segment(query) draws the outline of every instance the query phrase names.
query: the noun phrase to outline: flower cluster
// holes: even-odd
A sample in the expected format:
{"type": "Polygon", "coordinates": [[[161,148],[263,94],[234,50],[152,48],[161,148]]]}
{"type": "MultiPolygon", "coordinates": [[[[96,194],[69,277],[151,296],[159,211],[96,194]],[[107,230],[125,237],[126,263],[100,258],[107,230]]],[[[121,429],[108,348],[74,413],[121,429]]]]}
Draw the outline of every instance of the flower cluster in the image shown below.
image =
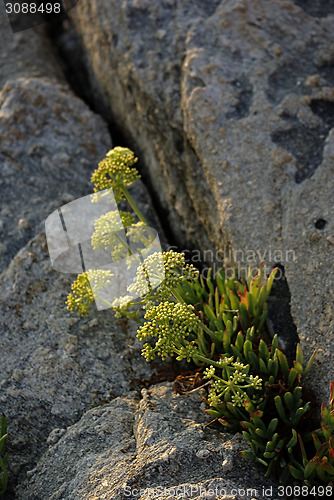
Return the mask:
{"type": "Polygon", "coordinates": [[[110,282],[110,280],[113,276],[113,274],[108,270],[88,270],[87,273],[87,277],[89,281],[92,288],[93,294],[95,295],[101,290],[105,288],[110,282]]]}
{"type": "Polygon", "coordinates": [[[134,216],[128,212],[117,211],[110,211],[100,217],[94,224],[95,229],[91,240],[94,250],[101,250],[102,248],[107,249],[121,246],[123,249],[120,258],[128,254],[128,251],[126,242],[122,242],[121,236],[119,236],[118,232],[130,226],[134,223],[134,216]]]}
{"type": "Polygon", "coordinates": [[[172,250],[167,251],[163,254],[164,261],[166,284],[170,289],[175,287],[181,282],[185,280],[190,282],[195,280],[199,276],[199,271],[191,264],[185,264],[185,254],[176,252],[172,250]]]}
{"type": "Polygon", "coordinates": [[[154,347],[147,344],[144,345],[143,354],[147,360],[152,360],[158,354],[163,360],[170,356],[177,355],[179,359],[189,359],[193,357],[197,349],[192,337],[189,342],[188,338],[198,327],[199,321],[192,306],[188,305],[170,302],[161,302],[161,303],[148,309],[145,315],[146,322],[139,328],[137,336],[140,340],[144,341],[149,337],[158,337],[154,347]]]}
{"type": "Polygon", "coordinates": [[[203,378],[210,379],[211,383],[208,399],[210,405],[214,407],[224,402],[231,402],[236,406],[243,407],[245,401],[256,401],[256,397],[255,391],[262,391],[262,379],[258,376],[248,375],[250,367],[238,361],[234,361],[234,357],[222,356],[219,361],[215,365],[221,368],[221,376],[216,375],[216,368],[212,365],[204,371],[203,378]]]}
{"type": "Polygon", "coordinates": [[[127,228],[127,236],[132,243],[140,243],[145,246],[149,244],[151,240],[151,236],[150,236],[148,228],[142,221],[138,221],[138,222],[133,224],[127,228]]]}
{"type": "Polygon", "coordinates": [[[123,308],[128,306],[130,302],[134,301],[133,300],[133,298],[131,295],[127,295],[115,299],[112,303],[112,305],[113,307],[121,310],[123,308]]]}
{"type": "Polygon", "coordinates": [[[131,320],[135,321],[138,323],[142,324],[140,317],[140,309],[138,309],[138,306],[141,306],[141,302],[135,301],[133,297],[129,295],[125,295],[114,300],[111,305],[113,308],[115,313],[115,317],[118,318],[126,317],[131,320]]]}
{"type": "Polygon", "coordinates": [[[77,276],[77,280],[71,285],[72,292],[68,296],[66,303],[69,311],[77,311],[80,316],[88,316],[89,312],[88,312],[91,305],[94,301],[94,295],[96,296],[99,291],[107,286],[110,282],[112,275],[110,271],[100,270],[90,270],[77,276]]]}
{"type": "Polygon", "coordinates": [[[113,189],[116,201],[118,204],[124,197],[122,190],[123,188],[131,185],[135,180],[141,178],[136,168],[132,168],[137,161],[137,159],[132,151],[127,148],[117,147],[107,153],[106,158],[100,162],[98,167],[93,174],[91,180],[95,184],[94,192],[107,189],[113,189]]]}
{"type": "Polygon", "coordinates": [[[138,268],[135,283],[129,287],[129,292],[145,298],[146,306],[151,306],[156,300],[166,300],[170,299],[171,293],[175,292],[175,287],[184,280],[191,281],[195,280],[198,275],[198,270],[191,265],[185,263],[185,255],[171,250],[162,254],[155,253],[146,258],[142,264],[138,268]],[[150,291],[148,295],[148,286],[150,291]]]}
{"type": "Polygon", "coordinates": [[[94,301],[94,296],[86,273],[81,273],[83,274],[79,274],[77,278],[71,287],[72,293],[69,294],[66,302],[68,311],[77,311],[79,315],[84,316],[88,316],[88,312],[91,305],[94,301]]]}
{"type": "Polygon", "coordinates": [[[136,272],[136,277],[134,283],[128,287],[128,291],[139,297],[147,296],[149,292],[152,293],[154,288],[155,283],[158,285],[163,282],[165,277],[164,264],[164,260],[160,253],[156,252],[147,257],[142,264],[139,265],[136,272]]]}

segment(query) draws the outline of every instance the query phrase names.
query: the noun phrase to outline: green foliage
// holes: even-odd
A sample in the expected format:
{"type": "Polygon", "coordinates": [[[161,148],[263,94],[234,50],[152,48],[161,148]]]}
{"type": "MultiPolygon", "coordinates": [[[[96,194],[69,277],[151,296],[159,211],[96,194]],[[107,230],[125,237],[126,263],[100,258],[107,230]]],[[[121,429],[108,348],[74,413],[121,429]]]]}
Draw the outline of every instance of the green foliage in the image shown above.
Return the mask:
{"type": "Polygon", "coordinates": [[[307,453],[302,435],[298,433],[298,438],[302,460],[298,463],[289,465],[290,471],[293,477],[302,481],[308,486],[325,484],[332,485],[334,482],[334,444],[333,440],[334,426],[334,382],[330,381],[330,395],[329,404],[326,408],[324,402],[321,407],[321,426],[312,435],[312,440],[311,445],[307,447],[309,452],[307,453]],[[308,458],[311,452],[312,459],[308,458]]]}
{"type": "MultiPolygon", "coordinates": [[[[282,483],[292,478],[304,481],[307,486],[332,483],[334,479],[334,448],[333,443],[334,421],[334,383],[331,381],[331,396],[329,406],[322,405],[320,428],[314,430],[315,410],[309,391],[302,386],[314,359],[315,352],[304,367],[302,347],[297,345],[295,362],[290,366],[276,335],[270,341],[265,333],[266,303],[274,281],[276,268],[267,279],[263,273],[263,263],[259,265],[258,273],[253,277],[251,267],[245,280],[237,276],[227,277],[221,268],[214,277],[212,268],[205,279],[192,265],[187,264],[184,255],[171,250],[162,254],[154,254],[144,259],[138,267],[136,277],[125,297],[120,297],[111,304],[117,316],[124,316],[139,321],[138,338],[145,342],[142,353],[149,362],[158,356],[165,360],[169,355],[179,360],[185,359],[205,368],[203,376],[210,382],[207,399],[209,415],[231,430],[242,430],[250,448],[240,453],[243,457],[255,460],[266,468],[266,476],[274,473],[282,483]],[[144,323],[140,317],[140,307],[145,310],[144,323]],[[141,297],[134,301],[133,296],[141,297]]],[[[126,199],[139,221],[135,224],[133,214],[121,213],[122,226],[131,229],[137,224],[139,228],[145,228],[147,223],[126,188],[140,176],[133,166],[137,160],[132,152],[124,148],[116,148],[107,154],[107,158],[100,163],[92,178],[98,197],[100,190],[112,188],[118,201],[126,199]]],[[[68,308],[86,314],[95,294],[105,286],[109,278],[98,271],[90,271],[78,277],[67,300],[68,308]]],[[[109,212],[96,222],[92,243],[95,249],[108,249],[120,257],[132,253],[126,243],[114,240],[109,228],[115,226],[115,213],[109,212]]],[[[137,234],[146,242],[152,241],[149,232],[137,234]]]]}
{"type": "Polygon", "coordinates": [[[303,432],[303,419],[306,418],[310,408],[310,402],[304,402],[302,398],[302,387],[296,387],[293,391],[285,392],[283,396],[277,394],[274,398],[274,406],[266,416],[265,411],[257,410],[252,404],[246,403],[245,407],[249,415],[248,419],[241,422],[242,427],[246,429],[243,434],[251,446],[251,451],[242,452],[242,456],[246,458],[252,458],[263,465],[267,468],[266,476],[270,475],[274,470],[278,474],[281,482],[285,482],[290,477],[290,470],[288,466],[297,464],[299,459],[298,440],[298,432],[303,432]],[[271,415],[269,420],[267,415],[271,415]]]}
{"type": "Polygon", "coordinates": [[[234,276],[229,278],[225,276],[223,269],[219,270],[214,281],[212,278],[212,267],[209,271],[206,279],[202,276],[198,277],[195,283],[189,283],[185,279],[178,285],[177,289],[181,297],[188,303],[195,305],[197,311],[202,320],[207,322],[211,330],[223,333],[227,327],[234,335],[240,328],[244,333],[250,328],[254,326],[256,331],[261,331],[265,321],[267,310],[266,301],[270,293],[277,269],[273,270],[269,278],[264,282],[263,271],[263,261],[259,267],[258,274],[253,278],[250,266],[246,283],[234,276]],[[232,324],[236,325],[231,329],[232,324]],[[237,319],[237,323],[232,323],[237,319]]]}
{"type": "Polygon", "coordinates": [[[6,466],[8,459],[8,453],[4,454],[4,451],[7,438],[7,423],[6,418],[2,414],[0,424],[0,495],[4,494],[6,490],[8,479],[8,474],[6,466]]]}
{"type": "MultiPolygon", "coordinates": [[[[170,251],[163,254],[164,266],[164,277],[158,288],[148,294],[144,294],[147,286],[147,270],[151,268],[150,262],[151,256],[138,268],[136,283],[128,289],[142,295],[147,311],[145,318],[148,322],[139,330],[139,337],[142,341],[150,336],[157,339],[156,347],[152,349],[146,343],[145,348],[145,358],[152,360],[153,353],[164,352],[163,357],[176,354],[178,360],[192,358],[196,364],[217,359],[222,353],[230,354],[244,362],[254,364],[257,370],[262,365],[265,372],[274,372],[274,364],[270,361],[269,366],[265,366],[264,352],[260,362],[253,351],[252,341],[261,341],[259,328],[266,317],[266,306],[262,299],[269,294],[276,271],[272,272],[267,282],[262,285],[258,294],[262,265],[257,276],[249,281],[249,286],[235,279],[227,279],[221,269],[214,283],[210,272],[206,282],[192,266],[185,263],[184,255],[170,251]],[[181,304],[187,305],[193,317],[197,319],[190,326],[186,323],[181,326],[187,334],[183,334],[177,341],[173,332],[176,324],[181,329],[178,307],[181,304]],[[164,315],[163,311],[157,313],[168,305],[169,315],[164,315]],[[246,328],[244,336],[242,328],[246,328]],[[162,351],[163,345],[167,347],[162,351]],[[155,304],[160,301],[160,306],[155,304]]],[[[263,351],[265,345],[262,340],[261,348],[263,351]]],[[[123,314],[127,313],[123,308],[123,314]]]]}

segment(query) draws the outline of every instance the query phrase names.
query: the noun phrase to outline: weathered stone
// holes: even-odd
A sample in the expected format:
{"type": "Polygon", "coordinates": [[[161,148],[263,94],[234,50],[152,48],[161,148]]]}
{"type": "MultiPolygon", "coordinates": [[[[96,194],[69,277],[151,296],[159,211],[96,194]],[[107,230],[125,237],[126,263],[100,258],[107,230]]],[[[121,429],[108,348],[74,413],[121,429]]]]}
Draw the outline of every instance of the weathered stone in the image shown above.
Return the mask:
{"type": "Polygon", "coordinates": [[[1,72],[0,75],[0,90],[8,80],[22,77],[27,78],[32,78],[47,77],[52,80],[62,81],[65,82],[61,68],[53,47],[45,34],[44,27],[23,31],[19,33],[13,34],[5,9],[5,4],[1,3],[0,8],[0,28],[1,34],[0,57],[1,72]]]}
{"type": "Polygon", "coordinates": [[[80,421],[68,429],[47,451],[18,490],[16,498],[24,500],[67,499],[79,500],[95,498],[112,500],[130,498],[172,499],[189,498],[196,499],[205,497],[227,500],[238,500],[248,498],[277,499],[277,485],[272,481],[263,478],[261,468],[240,460],[238,452],[248,446],[240,433],[233,436],[205,426],[208,420],[200,408],[201,396],[197,393],[180,396],[175,394],[170,383],[164,383],[143,391],[141,400],[130,394],[125,398],[117,398],[108,405],[87,411],[80,421]],[[267,496],[263,494],[263,488],[272,493],[267,496]]]}
{"type": "Polygon", "coordinates": [[[164,216],[164,222],[182,247],[224,251],[231,242],[241,268],[250,262],[255,266],[263,258],[268,268],[278,261],[283,265],[291,295],[291,309],[306,356],[311,354],[316,344],[323,352],[310,380],[320,399],[327,401],[333,362],[334,320],[331,305],[333,301],[333,247],[329,241],[333,233],[333,163],[334,58],[333,9],[325,2],[225,0],[213,2],[164,0],[120,3],[108,0],[81,0],[80,5],[69,12],[86,53],[86,63],[97,105],[110,116],[134,145],[144,164],[164,216]],[[327,222],[321,230],[319,225],[321,219],[327,222]]]}
{"type": "Polygon", "coordinates": [[[52,211],[69,201],[92,191],[92,187],[89,183],[90,176],[97,163],[111,146],[110,136],[102,119],[96,115],[80,100],[74,96],[65,80],[53,48],[45,34],[43,27],[13,34],[6,15],[1,4],[0,28],[1,34],[0,59],[1,63],[0,86],[0,201],[0,272],[28,240],[42,229],[46,218],[52,211]]]}
{"type": "Polygon", "coordinates": [[[22,476],[25,470],[30,469],[45,448],[48,435],[52,432],[51,443],[55,438],[55,432],[61,434],[61,430],[79,420],[83,412],[94,406],[108,402],[115,397],[126,394],[130,391],[133,379],[149,376],[151,369],[140,353],[140,342],[135,338],[136,330],[135,325],[115,319],[111,311],[93,311],[89,318],[80,319],[76,314],[67,311],[65,302],[73,276],[58,273],[52,269],[44,235],[40,234],[18,253],[10,265],[0,276],[0,333],[1,339],[0,362],[1,369],[0,390],[0,415],[3,411],[7,418],[10,437],[8,442],[10,456],[9,467],[11,480],[22,476]]]}
{"type": "MultiPolygon", "coordinates": [[[[65,300],[74,276],[61,275],[52,270],[45,239],[42,234],[28,241],[44,228],[45,219],[51,212],[81,196],[93,192],[89,181],[92,172],[111,146],[111,141],[105,123],[71,92],[42,28],[13,35],[8,24],[1,3],[0,90],[0,271],[0,335],[1,340],[0,361],[0,415],[3,411],[7,418],[10,436],[8,440],[10,484],[5,498],[13,498],[13,487],[34,464],[49,444],[53,444],[62,436],[67,426],[77,421],[85,410],[129,392],[134,378],[148,377],[152,370],[140,355],[140,343],[135,338],[136,328],[125,321],[116,321],[110,311],[95,313],[88,319],[80,319],[66,310],[65,300]]],[[[153,226],[157,220],[150,203],[147,189],[138,181],[130,190],[153,226]]]]}
{"type": "Polygon", "coordinates": [[[90,176],[97,163],[111,147],[109,133],[102,119],[90,111],[86,105],[72,94],[67,87],[57,83],[40,79],[19,78],[7,82],[0,93],[0,161],[1,175],[0,184],[1,200],[0,204],[1,234],[1,257],[0,270],[4,269],[11,259],[30,238],[43,228],[46,217],[54,210],[67,202],[93,191],[89,182],[90,176]]]}

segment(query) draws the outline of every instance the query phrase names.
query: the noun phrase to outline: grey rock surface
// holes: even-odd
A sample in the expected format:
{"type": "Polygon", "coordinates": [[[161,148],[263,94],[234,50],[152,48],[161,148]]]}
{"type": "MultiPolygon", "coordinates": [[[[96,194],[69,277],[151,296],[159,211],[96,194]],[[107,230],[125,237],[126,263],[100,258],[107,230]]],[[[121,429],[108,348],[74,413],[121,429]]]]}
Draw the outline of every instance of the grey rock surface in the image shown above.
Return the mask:
{"type": "MultiPolygon", "coordinates": [[[[97,164],[111,147],[111,141],[105,122],[71,92],[42,27],[17,34],[12,33],[1,3],[0,9],[1,44],[0,49],[1,72],[0,85],[0,273],[0,411],[6,414],[10,436],[8,440],[10,487],[8,493],[10,498],[14,483],[20,481],[45,449],[47,437],[52,433],[53,439],[81,417],[84,410],[130,391],[132,379],[148,376],[151,370],[140,354],[140,347],[135,338],[136,328],[114,319],[109,310],[82,320],[66,310],[65,300],[75,276],[62,275],[52,270],[45,237],[40,232],[48,215],[70,201],[92,192],[90,177],[97,164]]],[[[131,191],[152,221],[156,220],[150,205],[148,193],[139,182],[131,191]]]]}
{"type": "Polygon", "coordinates": [[[46,440],[51,432],[50,443],[64,429],[75,422],[91,407],[105,403],[118,396],[126,394],[131,390],[133,378],[147,378],[151,369],[140,353],[140,342],[135,338],[136,327],[124,321],[116,320],[110,311],[94,312],[87,318],[80,318],[66,309],[65,301],[74,276],[61,274],[52,269],[44,235],[40,234],[32,240],[18,253],[9,266],[0,276],[0,336],[1,340],[0,361],[1,370],[0,385],[0,412],[5,413],[10,434],[9,443],[10,460],[9,465],[11,479],[24,477],[26,470],[31,468],[46,447],[46,440]]]}
{"type": "Polygon", "coordinates": [[[43,229],[45,219],[52,211],[74,199],[93,191],[89,181],[92,171],[111,146],[110,137],[106,126],[102,119],[91,111],[86,104],[74,96],[65,80],[53,48],[42,27],[13,34],[2,4],[0,9],[1,44],[0,49],[1,74],[0,79],[0,272],[4,269],[19,250],[35,235],[43,229]]]}
{"type": "Polygon", "coordinates": [[[102,119],[90,111],[88,107],[71,93],[67,86],[48,80],[21,77],[7,82],[0,93],[0,167],[1,171],[0,188],[0,231],[1,235],[0,254],[1,258],[0,270],[4,269],[13,257],[32,236],[43,229],[45,220],[50,213],[65,204],[81,196],[92,192],[92,186],[89,181],[92,172],[111,146],[109,134],[102,119]]]}
{"type": "Polygon", "coordinates": [[[334,275],[333,264],[334,221],[333,217],[334,181],[333,137],[334,89],[334,12],[328,2],[217,0],[208,2],[167,0],[118,2],[107,0],[82,1],[69,13],[85,51],[86,65],[97,105],[110,116],[134,145],[146,168],[146,174],[159,201],[165,224],[178,241],[181,249],[220,250],[219,259],[224,251],[227,263],[230,259],[226,248],[232,245],[241,268],[250,263],[256,266],[263,257],[268,270],[278,260],[283,265],[291,295],[291,310],[307,358],[316,346],[320,352],[310,381],[321,400],[328,402],[329,381],[333,376],[334,317],[332,308],[334,275]]]}
{"type": "Polygon", "coordinates": [[[1,35],[0,58],[1,71],[0,74],[0,90],[8,80],[23,77],[47,77],[51,79],[65,82],[61,68],[52,45],[45,34],[45,30],[43,26],[18,33],[13,34],[6,12],[5,5],[2,1],[0,5],[0,27],[1,35]]]}
{"type": "Polygon", "coordinates": [[[17,498],[22,500],[67,499],[78,500],[96,498],[102,499],[151,498],[168,499],[193,498],[220,498],[224,500],[239,500],[243,498],[277,499],[277,485],[272,481],[263,478],[261,469],[240,459],[238,452],[248,446],[241,435],[222,434],[219,429],[207,427],[208,419],[201,408],[201,397],[199,392],[180,396],[174,393],[172,384],[164,383],[142,391],[142,399],[130,393],[127,397],[114,399],[110,404],[87,411],[78,423],[68,428],[64,433],[51,436],[49,448],[33,470],[29,471],[27,479],[18,490],[17,498]],[[272,493],[267,496],[263,494],[263,488],[272,493]]]}

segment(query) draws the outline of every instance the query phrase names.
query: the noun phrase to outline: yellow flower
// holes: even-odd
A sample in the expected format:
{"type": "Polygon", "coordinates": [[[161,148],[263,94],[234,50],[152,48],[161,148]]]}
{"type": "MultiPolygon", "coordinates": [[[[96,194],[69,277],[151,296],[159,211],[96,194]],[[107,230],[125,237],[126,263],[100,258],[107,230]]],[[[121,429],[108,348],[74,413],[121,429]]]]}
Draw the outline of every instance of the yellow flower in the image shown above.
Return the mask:
{"type": "Polygon", "coordinates": [[[133,152],[127,148],[120,147],[116,147],[107,153],[106,158],[100,162],[98,167],[94,172],[90,180],[95,184],[94,190],[95,192],[102,191],[106,189],[112,189],[115,195],[116,203],[118,203],[124,198],[124,194],[121,188],[129,186],[135,182],[135,180],[141,178],[136,168],[132,168],[138,159],[135,157],[133,152]]]}

